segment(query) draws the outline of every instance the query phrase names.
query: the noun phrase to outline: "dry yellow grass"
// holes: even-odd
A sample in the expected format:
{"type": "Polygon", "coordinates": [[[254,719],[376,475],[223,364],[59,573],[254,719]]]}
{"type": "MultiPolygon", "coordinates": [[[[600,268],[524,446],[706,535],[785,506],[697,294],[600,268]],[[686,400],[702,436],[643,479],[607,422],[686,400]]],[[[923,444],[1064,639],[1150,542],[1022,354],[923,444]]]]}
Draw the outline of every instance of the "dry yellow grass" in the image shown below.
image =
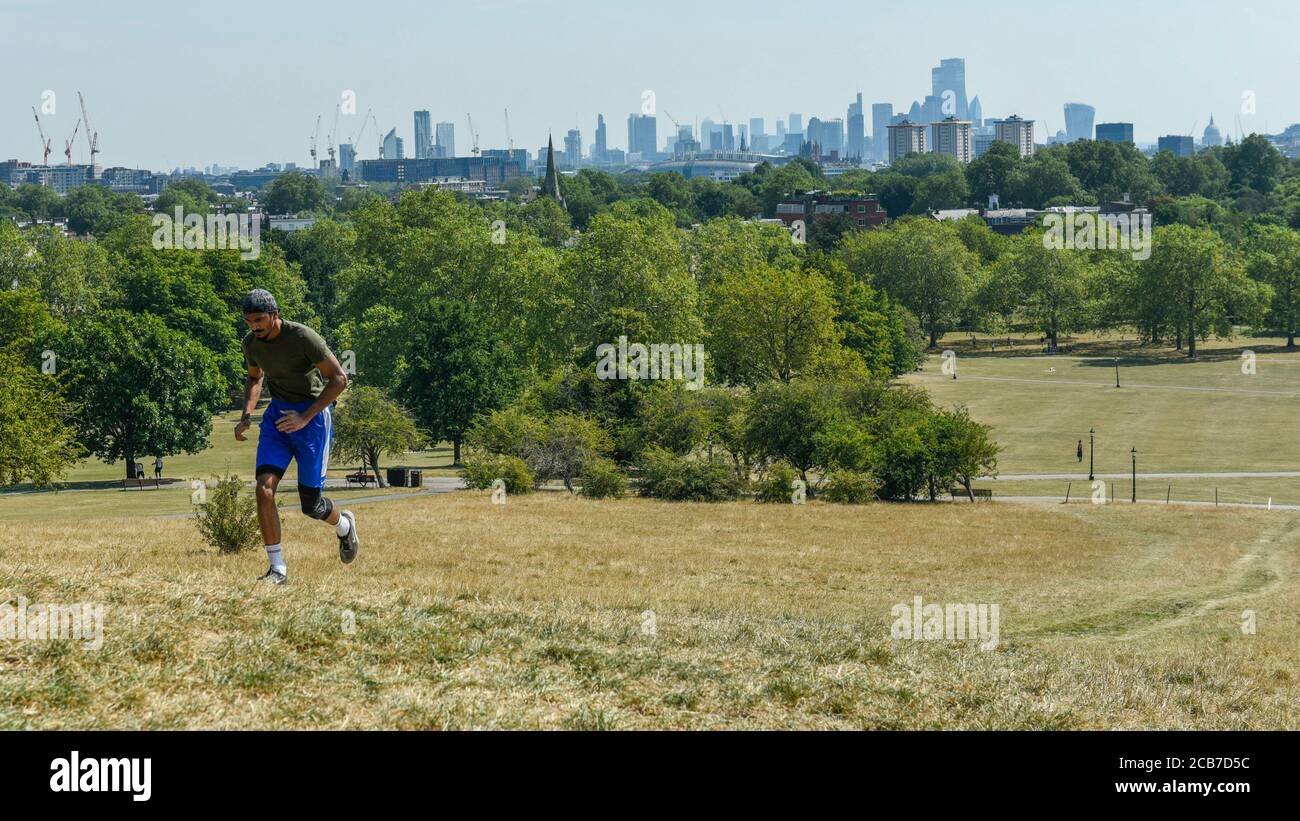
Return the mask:
{"type": "Polygon", "coordinates": [[[329,529],[296,515],[286,516],[285,539],[291,582],[281,589],[253,583],[266,564],[260,551],[231,557],[200,546],[190,520],[98,519],[25,525],[0,547],[0,595],[38,602],[103,602],[107,608],[104,646],[97,652],[70,641],[0,641],[0,727],[243,728],[269,727],[872,728],[1297,728],[1300,586],[1296,580],[1300,513],[1114,506],[946,505],[793,506],[673,504],[634,499],[596,502],[548,492],[492,506],[486,493],[462,492],[358,507],[363,549],[357,564],[341,566],[329,529]],[[894,641],[889,608],[919,595],[927,602],[996,602],[1001,608],[1001,644],[983,652],[972,642],[894,641]],[[1244,635],[1239,626],[1243,609],[1257,613],[1258,634],[1244,635]]]}

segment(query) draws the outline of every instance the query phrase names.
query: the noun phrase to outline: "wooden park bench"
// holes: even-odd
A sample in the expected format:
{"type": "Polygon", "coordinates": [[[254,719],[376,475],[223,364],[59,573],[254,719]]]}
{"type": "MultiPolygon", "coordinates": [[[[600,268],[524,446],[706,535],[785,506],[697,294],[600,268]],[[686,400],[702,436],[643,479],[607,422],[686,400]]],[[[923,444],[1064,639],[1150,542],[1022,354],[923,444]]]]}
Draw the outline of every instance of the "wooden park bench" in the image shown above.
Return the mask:
{"type": "Polygon", "coordinates": [[[354,483],[364,488],[371,484],[378,485],[378,477],[372,475],[365,472],[359,472],[345,475],[345,485],[350,488],[354,483]]]}
{"type": "MultiPolygon", "coordinates": [[[[991,500],[993,497],[993,490],[986,488],[973,488],[972,491],[976,501],[985,500],[991,500]]],[[[951,488],[950,494],[954,500],[969,498],[965,488],[951,488]]]]}

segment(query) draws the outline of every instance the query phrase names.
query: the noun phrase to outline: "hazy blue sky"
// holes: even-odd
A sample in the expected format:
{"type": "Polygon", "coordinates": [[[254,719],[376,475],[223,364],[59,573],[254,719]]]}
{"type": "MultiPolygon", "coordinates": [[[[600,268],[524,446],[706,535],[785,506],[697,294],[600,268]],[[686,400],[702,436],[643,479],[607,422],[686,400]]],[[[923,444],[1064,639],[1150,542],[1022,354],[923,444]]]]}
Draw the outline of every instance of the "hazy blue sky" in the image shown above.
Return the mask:
{"type": "MultiPolygon", "coordinates": [[[[101,141],[100,163],[161,169],[215,163],[253,167],[268,161],[309,163],[308,146],[316,116],[322,113],[321,157],[335,104],[344,88],[357,93],[357,116],[340,118],[338,143],[355,133],[368,107],[384,130],[396,125],[412,155],[412,110],[427,107],[434,121],[454,121],[458,153],[468,153],[466,112],[472,113],[484,147],[505,147],[504,109],[508,106],[515,145],[535,152],[552,130],[558,143],[576,121],[585,147],[593,141],[596,113],[606,114],[610,147],[626,147],[626,115],[640,109],[642,90],[654,90],[660,115],[660,145],[670,130],[664,110],[680,120],[765,117],[768,131],[789,112],[841,118],[855,93],[904,108],[930,91],[930,69],[943,57],[966,57],[968,94],[980,96],[985,116],[1021,115],[1039,120],[1038,136],[1064,128],[1062,103],[1075,100],[1096,105],[1098,121],[1133,121],[1139,142],[1168,133],[1200,133],[1212,112],[1224,132],[1276,131],[1300,119],[1300,2],[1275,2],[982,0],[885,3],[843,2],[593,2],[589,0],[487,0],[480,2],[227,0],[205,3],[147,0],[0,0],[0,158],[41,159],[31,108],[48,88],[56,93],[57,112],[44,117],[57,160],[80,114],[75,92],[83,91],[101,141]],[[1256,115],[1241,114],[1244,91],[1254,91],[1256,115]]],[[[375,157],[373,126],[362,141],[361,157],[375,157]]],[[[78,134],[73,161],[86,161],[87,142],[78,134]]]]}

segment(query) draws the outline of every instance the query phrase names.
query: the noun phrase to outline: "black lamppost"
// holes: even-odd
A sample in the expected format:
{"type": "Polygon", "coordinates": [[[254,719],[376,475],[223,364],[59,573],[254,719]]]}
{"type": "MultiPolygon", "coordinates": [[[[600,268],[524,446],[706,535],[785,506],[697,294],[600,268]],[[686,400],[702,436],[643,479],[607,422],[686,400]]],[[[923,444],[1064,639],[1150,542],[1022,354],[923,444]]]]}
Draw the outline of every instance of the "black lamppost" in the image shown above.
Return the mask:
{"type": "Polygon", "coordinates": [[[1090,467],[1088,479],[1092,482],[1094,479],[1094,455],[1095,433],[1095,428],[1090,428],[1090,442],[1089,451],[1090,467]]]}
{"type": "Polygon", "coordinates": [[[1131,450],[1132,462],[1132,495],[1131,499],[1132,503],[1136,503],[1136,450],[1134,446],[1131,450]]]}
{"type": "Polygon", "coordinates": [[[1115,369],[1116,381],[1115,388],[1121,388],[1118,364],[1118,357],[1114,357],[1114,363],[1115,369]]]}

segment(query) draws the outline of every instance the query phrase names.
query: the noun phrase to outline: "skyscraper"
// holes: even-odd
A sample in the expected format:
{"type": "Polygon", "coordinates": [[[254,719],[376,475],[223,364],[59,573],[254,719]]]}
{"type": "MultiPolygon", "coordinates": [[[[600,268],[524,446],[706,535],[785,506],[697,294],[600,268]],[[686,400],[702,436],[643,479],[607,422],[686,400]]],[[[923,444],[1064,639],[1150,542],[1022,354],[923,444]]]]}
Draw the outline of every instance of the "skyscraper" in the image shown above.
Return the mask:
{"type": "Polygon", "coordinates": [[[893,116],[893,103],[873,103],[872,108],[872,125],[873,155],[878,160],[886,160],[888,156],[888,143],[887,128],[893,116]]]}
{"type": "Polygon", "coordinates": [[[932,95],[938,99],[941,105],[940,114],[934,122],[951,115],[959,119],[968,119],[968,105],[966,93],[965,70],[965,58],[949,58],[940,60],[940,65],[932,70],[932,95]],[[948,102],[952,103],[950,107],[943,106],[948,102]]]}
{"type": "Polygon", "coordinates": [[[984,126],[982,106],[979,98],[977,94],[970,102],[969,107],[968,119],[972,121],[974,127],[978,128],[984,126]]]}
{"type": "Polygon", "coordinates": [[[803,133],[803,122],[801,113],[793,112],[789,114],[787,121],[787,127],[788,133],[803,133]]]}
{"type": "Polygon", "coordinates": [[[1158,152],[1169,151],[1179,157],[1191,157],[1195,153],[1193,136],[1188,135],[1166,135],[1158,138],[1158,152]]]}
{"type": "Polygon", "coordinates": [[[820,118],[814,116],[809,118],[806,128],[806,132],[804,136],[804,142],[815,146],[816,153],[829,154],[825,147],[822,131],[822,122],[820,118]]]}
{"type": "Polygon", "coordinates": [[[822,121],[821,134],[821,143],[824,156],[828,156],[833,152],[837,153],[841,158],[845,156],[844,145],[844,121],[841,117],[822,121]]]}
{"type": "Polygon", "coordinates": [[[1021,157],[1031,156],[1035,153],[1034,130],[1034,120],[1025,120],[1014,114],[1008,118],[994,121],[995,135],[995,140],[1009,142],[1016,146],[1021,157]]]}
{"type": "Polygon", "coordinates": [[[1116,122],[1118,123],[1099,123],[1095,125],[1096,140],[1100,141],[1133,143],[1133,123],[1116,122]]]}
{"type": "Polygon", "coordinates": [[[649,158],[656,153],[657,145],[657,121],[655,116],[637,114],[629,114],[628,121],[628,154],[639,153],[645,158],[649,158]]]}
{"type": "Polygon", "coordinates": [[[848,129],[846,155],[855,159],[861,159],[864,155],[865,121],[863,111],[862,95],[859,91],[856,95],[856,100],[849,105],[847,116],[847,125],[848,129]]]}
{"type": "Polygon", "coordinates": [[[1085,104],[1072,102],[1064,104],[1064,113],[1066,128],[1066,141],[1071,142],[1082,139],[1092,139],[1094,131],[1095,107],[1085,104]]]}
{"type": "Polygon", "coordinates": [[[382,143],[383,151],[383,159],[404,159],[404,144],[402,139],[396,135],[396,129],[392,128],[384,138],[382,143]]]}
{"type": "Polygon", "coordinates": [[[596,162],[605,162],[607,158],[607,132],[606,125],[603,114],[598,114],[597,124],[595,138],[592,160],[596,162]]]}
{"type": "Polygon", "coordinates": [[[564,140],[565,146],[564,151],[566,164],[572,168],[577,168],[580,164],[581,157],[582,153],[581,148],[581,135],[579,130],[575,128],[568,131],[564,140]]]}
{"type": "Polygon", "coordinates": [[[414,116],[415,158],[420,159],[432,157],[432,134],[430,124],[430,113],[426,110],[416,110],[414,116]]]}
{"type": "Polygon", "coordinates": [[[767,146],[765,130],[765,122],[763,118],[749,118],[749,132],[750,150],[758,152],[763,152],[767,150],[767,146]]]}
{"type": "Polygon", "coordinates": [[[923,153],[927,150],[926,136],[929,129],[927,125],[914,123],[904,118],[899,124],[888,126],[888,156],[889,162],[893,163],[911,153],[923,153]]]}
{"type": "Polygon", "coordinates": [[[436,127],[436,144],[441,150],[441,157],[451,158],[456,156],[454,144],[454,123],[448,122],[439,122],[436,127]]]}
{"type": "Polygon", "coordinates": [[[963,164],[969,163],[973,158],[972,125],[969,120],[959,120],[953,117],[949,117],[933,125],[935,137],[933,152],[947,155],[955,158],[963,164]]]}

